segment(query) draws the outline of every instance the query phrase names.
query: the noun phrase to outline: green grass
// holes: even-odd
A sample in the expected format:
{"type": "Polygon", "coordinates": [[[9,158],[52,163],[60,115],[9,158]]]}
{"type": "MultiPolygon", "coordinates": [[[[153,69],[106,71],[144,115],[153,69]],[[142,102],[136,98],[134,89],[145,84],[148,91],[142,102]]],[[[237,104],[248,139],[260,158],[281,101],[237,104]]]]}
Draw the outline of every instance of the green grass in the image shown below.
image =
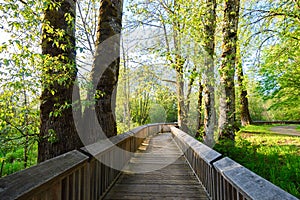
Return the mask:
{"type": "Polygon", "coordinates": [[[278,186],[297,197],[300,198],[300,137],[292,136],[285,136],[273,134],[268,129],[273,126],[249,126],[244,128],[237,134],[235,143],[227,140],[219,141],[214,148],[225,156],[227,156],[261,176],[278,186]]]}
{"type": "Polygon", "coordinates": [[[242,127],[240,130],[240,132],[249,133],[256,133],[265,134],[269,134],[273,133],[269,130],[272,126],[273,127],[278,125],[265,125],[261,126],[257,125],[248,125],[250,126],[242,127]]]}

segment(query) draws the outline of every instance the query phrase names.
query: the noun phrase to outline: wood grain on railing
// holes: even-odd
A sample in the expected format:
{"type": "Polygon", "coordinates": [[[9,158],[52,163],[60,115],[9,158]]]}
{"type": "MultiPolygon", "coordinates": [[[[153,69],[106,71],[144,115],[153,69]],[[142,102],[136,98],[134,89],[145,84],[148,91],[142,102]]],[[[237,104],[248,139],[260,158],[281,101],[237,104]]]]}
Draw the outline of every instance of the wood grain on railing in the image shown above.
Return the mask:
{"type": "Polygon", "coordinates": [[[171,127],[172,134],[174,135],[174,139],[182,150],[198,178],[206,189],[211,199],[218,200],[292,200],[298,200],[298,199],[280,188],[249,170],[227,157],[222,158],[220,154],[212,149],[199,142],[195,139],[175,127],[171,127]]]}
{"type": "Polygon", "coordinates": [[[174,135],[174,139],[182,150],[189,163],[191,167],[194,171],[200,181],[206,189],[211,198],[214,199],[216,195],[215,192],[216,182],[214,174],[215,170],[213,169],[212,162],[218,160],[223,156],[221,154],[201,143],[189,135],[182,131],[174,127],[171,127],[172,134],[174,135]]]}

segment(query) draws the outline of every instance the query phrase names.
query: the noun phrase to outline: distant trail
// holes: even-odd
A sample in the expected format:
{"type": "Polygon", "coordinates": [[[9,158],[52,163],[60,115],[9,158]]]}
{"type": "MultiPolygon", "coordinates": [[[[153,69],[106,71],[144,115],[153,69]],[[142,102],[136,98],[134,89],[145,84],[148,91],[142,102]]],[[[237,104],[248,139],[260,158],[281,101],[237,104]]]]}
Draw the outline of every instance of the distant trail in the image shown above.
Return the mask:
{"type": "Polygon", "coordinates": [[[275,133],[287,135],[294,136],[299,136],[300,138],[300,131],[295,129],[297,128],[296,127],[298,126],[278,126],[270,128],[270,132],[271,131],[275,133]]]}

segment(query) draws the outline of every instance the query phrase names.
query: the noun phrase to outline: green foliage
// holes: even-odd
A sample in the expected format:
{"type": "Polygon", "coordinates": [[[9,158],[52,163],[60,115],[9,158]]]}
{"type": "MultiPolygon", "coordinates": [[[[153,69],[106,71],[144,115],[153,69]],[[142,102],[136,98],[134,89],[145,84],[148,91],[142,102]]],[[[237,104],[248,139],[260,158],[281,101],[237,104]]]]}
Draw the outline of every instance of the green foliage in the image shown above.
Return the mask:
{"type": "Polygon", "coordinates": [[[237,135],[235,142],[228,140],[222,140],[217,143],[214,148],[225,156],[229,157],[261,176],[282,188],[283,189],[299,198],[300,196],[299,190],[300,188],[300,159],[299,155],[300,151],[299,147],[300,145],[300,137],[282,136],[271,134],[268,130],[270,126],[251,126],[241,130],[237,135]],[[247,129],[247,133],[242,132],[247,129]],[[250,131],[253,133],[248,133],[250,131]]]}
{"type": "Polygon", "coordinates": [[[159,123],[166,122],[166,112],[163,106],[159,104],[153,104],[150,109],[149,112],[149,116],[151,124],[152,123],[159,123]]]}
{"type": "MultiPolygon", "coordinates": [[[[24,169],[24,158],[23,160],[24,152],[24,148],[20,147],[16,147],[13,149],[9,149],[9,152],[6,153],[2,151],[0,153],[0,168],[3,163],[3,168],[1,172],[0,173],[0,177],[8,175],[21,170],[24,169]]],[[[37,141],[30,146],[30,147],[28,151],[28,156],[27,167],[34,166],[37,162],[37,141]]]]}
{"type": "Polygon", "coordinates": [[[155,73],[162,73],[163,77],[167,73],[162,70],[166,67],[148,66],[141,66],[137,68],[128,68],[124,71],[124,66],[121,65],[117,97],[116,116],[118,123],[118,134],[129,130],[130,128],[148,123],[159,122],[173,122],[177,121],[177,107],[176,103],[177,101],[176,96],[172,90],[172,89],[166,86],[155,73]],[[127,118],[129,114],[130,120],[129,122],[127,118]]]}
{"type": "MultiPolygon", "coordinates": [[[[37,153],[37,145],[40,122],[39,99],[41,92],[41,82],[51,85],[55,79],[60,84],[68,84],[68,73],[61,74],[55,73],[61,69],[66,72],[69,65],[66,64],[62,65],[55,60],[46,55],[42,55],[40,49],[41,39],[41,35],[40,31],[42,22],[46,23],[43,18],[43,12],[50,4],[53,9],[58,9],[59,5],[49,1],[24,1],[6,0],[0,2],[0,12],[1,16],[0,23],[2,25],[1,34],[5,34],[6,38],[1,40],[0,49],[0,128],[1,156],[4,166],[2,175],[6,175],[29,166],[36,163],[37,153]],[[45,76],[45,71],[52,71],[51,75],[45,76]]],[[[51,39],[56,40],[56,45],[60,45],[59,42],[64,35],[63,31],[56,30],[52,27],[44,25],[43,29],[48,28],[48,32],[52,32],[57,37],[51,39]]],[[[61,48],[68,48],[66,47],[64,42],[61,48]]],[[[54,95],[56,91],[52,90],[50,92],[54,95]]],[[[66,16],[69,20],[71,16],[66,16]]],[[[58,110],[62,108],[60,105],[58,110]]]]}
{"type": "MultiPolygon", "coordinates": [[[[246,8],[244,16],[245,24],[244,28],[250,36],[245,40],[247,45],[255,48],[257,52],[256,57],[257,61],[254,66],[255,76],[252,78],[259,83],[258,88],[259,94],[265,101],[261,103],[266,104],[266,111],[271,113],[273,120],[277,119],[288,120],[296,120],[300,119],[299,108],[299,96],[300,92],[299,85],[299,71],[300,40],[299,3],[296,1],[284,0],[286,1],[274,1],[268,0],[260,1],[254,0],[245,3],[246,8]]],[[[254,55],[248,55],[253,61],[254,55]]]]}
{"type": "Polygon", "coordinates": [[[158,104],[166,115],[165,121],[163,122],[177,122],[177,101],[176,94],[170,90],[170,88],[163,86],[162,86],[158,88],[155,94],[155,100],[156,104],[158,104]]]}

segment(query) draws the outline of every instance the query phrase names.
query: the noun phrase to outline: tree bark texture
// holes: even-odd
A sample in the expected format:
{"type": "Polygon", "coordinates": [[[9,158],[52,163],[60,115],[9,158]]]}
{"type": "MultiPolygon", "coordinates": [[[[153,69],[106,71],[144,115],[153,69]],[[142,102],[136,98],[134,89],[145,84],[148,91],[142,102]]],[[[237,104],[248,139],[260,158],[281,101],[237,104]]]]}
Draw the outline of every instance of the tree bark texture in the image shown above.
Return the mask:
{"type": "Polygon", "coordinates": [[[244,75],[242,65],[241,63],[238,63],[237,68],[238,83],[240,91],[240,113],[241,125],[244,126],[250,125],[252,123],[251,114],[250,116],[249,106],[248,95],[246,87],[244,81],[244,75]]]}
{"type": "Polygon", "coordinates": [[[77,133],[72,112],[72,96],[73,88],[77,73],[75,58],[75,12],[76,6],[75,1],[69,0],[55,0],[54,3],[60,3],[57,9],[48,7],[44,12],[45,17],[45,21],[43,25],[42,52],[47,58],[44,62],[43,83],[42,81],[43,88],[41,97],[40,114],[41,123],[40,128],[40,140],[38,146],[38,162],[41,162],[72,150],[80,148],[82,145],[81,141],[77,133]],[[56,35],[59,32],[63,34],[60,36],[56,35]],[[72,17],[66,20],[67,16],[71,16],[72,17]],[[50,59],[50,63],[46,64],[50,59]]]}
{"type": "Polygon", "coordinates": [[[187,113],[185,101],[184,88],[183,68],[183,66],[185,61],[179,54],[175,55],[176,59],[175,64],[176,62],[176,82],[177,94],[178,112],[178,123],[180,127],[184,132],[188,133],[189,129],[188,130],[187,119],[187,113]]]}
{"type": "Polygon", "coordinates": [[[214,87],[215,81],[214,64],[215,44],[215,40],[216,18],[216,7],[217,5],[216,0],[206,0],[207,14],[205,18],[204,31],[205,38],[204,39],[205,44],[204,48],[206,52],[205,66],[206,68],[204,74],[203,82],[204,88],[204,133],[203,138],[205,143],[209,146],[213,146],[214,142],[214,137],[216,117],[215,104],[215,85],[214,87]]]}
{"type": "MultiPolygon", "coordinates": [[[[89,119],[84,126],[92,122],[100,125],[100,130],[93,127],[91,131],[92,139],[88,142],[90,143],[100,138],[111,137],[117,134],[117,129],[115,117],[115,113],[116,91],[119,73],[120,51],[120,35],[122,27],[122,14],[123,0],[102,0],[100,3],[97,31],[96,49],[92,71],[92,78],[93,90],[96,91],[90,98],[94,102],[92,106],[90,106],[85,114],[85,119],[89,119]],[[93,112],[96,112],[96,119],[91,118],[93,112]]],[[[95,127],[95,125],[90,126],[95,127]]]]}
{"type": "Polygon", "coordinates": [[[222,55],[222,60],[220,68],[220,78],[221,94],[220,101],[219,124],[219,136],[222,138],[229,138],[234,140],[235,136],[235,132],[237,128],[235,124],[235,90],[234,81],[235,69],[235,65],[237,50],[237,34],[238,28],[239,14],[240,0],[225,0],[224,11],[223,32],[222,55]]]}

